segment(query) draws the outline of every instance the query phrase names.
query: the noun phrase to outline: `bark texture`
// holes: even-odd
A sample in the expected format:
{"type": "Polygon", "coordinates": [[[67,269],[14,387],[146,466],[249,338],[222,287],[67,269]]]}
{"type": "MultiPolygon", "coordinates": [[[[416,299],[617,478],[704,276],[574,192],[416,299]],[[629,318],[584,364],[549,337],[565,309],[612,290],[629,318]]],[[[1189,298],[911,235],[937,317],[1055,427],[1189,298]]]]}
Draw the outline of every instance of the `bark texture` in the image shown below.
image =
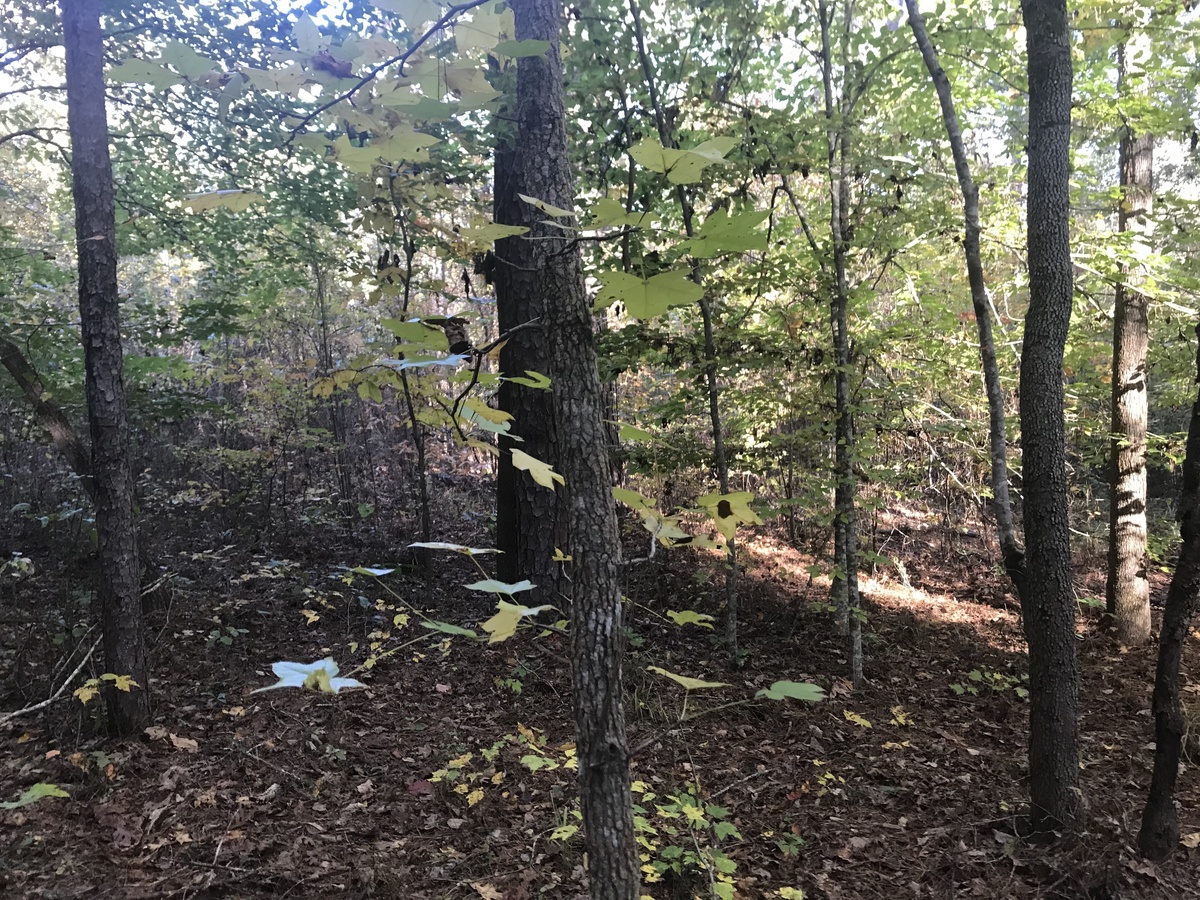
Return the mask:
{"type": "MultiPolygon", "coordinates": [[[[1179,669],[1190,625],[1200,596],[1200,395],[1199,391],[1190,422],[1183,471],[1183,485],[1178,514],[1183,539],[1178,562],[1167,596],[1161,631],[1152,706],[1155,720],[1155,748],[1152,780],[1138,839],[1139,851],[1150,859],[1165,859],[1179,843],[1180,829],[1174,801],[1174,793],[1180,760],[1185,724],[1180,697],[1179,669]]],[[[1200,351],[1198,347],[1197,379],[1200,383],[1200,351]]]]}
{"type": "Polygon", "coordinates": [[[1015,529],[1007,461],[1005,394],[1001,384],[992,329],[991,307],[984,277],[980,246],[981,227],[978,190],[973,180],[949,81],[929,37],[916,0],[905,0],[911,29],[937,93],[964,203],[964,237],[963,246],[972,301],[977,327],[985,389],[988,401],[992,502],[1003,564],[1019,595],[1024,590],[1025,560],[1015,529]]]}
{"type": "Polygon", "coordinates": [[[63,0],[62,12],[79,275],[79,296],[96,504],[105,672],[132,677],[137,686],[128,692],[109,688],[106,695],[111,730],[120,736],[140,732],[149,718],[149,700],[124,387],[118,292],[114,199],[103,81],[103,51],[99,0],[63,0]]]}
{"type": "MultiPolygon", "coordinates": [[[[1146,558],[1147,538],[1147,498],[1146,443],[1148,420],[1148,297],[1139,290],[1140,278],[1135,268],[1124,271],[1115,289],[1111,413],[1111,477],[1107,591],[1107,611],[1115,623],[1119,640],[1130,646],[1139,646],[1150,640],[1151,620],[1146,558]]],[[[1119,232],[1135,232],[1135,239],[1145,239],[1150,231],[1146,220],[1153,208],[1153,135],[1135,134],[1127,124],[1122,133],[1120,148],[1120,183],[1123,192],[1118,214],[1119,232]]],[[[1125,83],[1125,47],[1121,48],[1118,94],[1125,83]]]]}
{"type": "Polygon", "coordinates": [[[1024,0],[1022,7],[1027,36],[1029,99],[1027,245],[1030,291],[1020,370],[1020,415],[1022,431],[1028,585],[1022,597],[1023,624],[1028,646],[1030,674],[1030,719],[1029,758],[1032,826],[1039,831],[1073,824],[1081,813],[1077,728],[1078,684],[1075,630],[1075,602],[1072,590],[1063,409],[1063,354],[1072,309],[1073,275],[1069,241],[1069,153],[1072,74],[1066,0],[1024,0]]]}
{"type": "MultiPolygon", "coordinates": [[[[558,493],[538,486],[528,474],[514,467],[509,452],[514,447],[558,469],[559,453],[555,432],[551,392],[502,381],[498,393],[498,407],[513,416],[512,433],[522,440],[501,436],[497,475],[496,541],[502,553],[496,564],[499,578],[511,582],[527,578],[536,585],[533,603],[558,604],[570,591],[562,576],[562,565],[554,561],[556,546],[564,550],[567,542],[565,511],[561,511],[558,493]]],[[[521,235],[496,242],[497,263],[494,274],[500,334],[537,319],[543,323],[541,328],[527,328],[513,333],[500,351],[499,367],[502,376],[525,377],[527,371],[548,374],[549,356],[545,312],[546,297],[537,291],[539,255],[534,242],[521,235]]],[[[519,154],[504,137],[497,137],[494,165],[494,222],[535,228],[544,215],[518,197],[518,193],[545,200],[535,187],[521,183],[519,154]]]]}
{"type": "MultiPolygon", "coordinates": [[[[849,676],[855,686],[863,681],[863,662],[861,636],[860,601],[857,578],[857,531],[855,501],[856,477],[854,471],[854,429],[850,377],[852,363],[848,321],[849,289],[847,272],[849,188],[847,173],[848,126],[845,109],[835,102],[833,83],[833,53],[830,34],[834,9],[821,0],[819,11],[821,26],[823,88],[825,106],[831,210],[830,220],[833,249],[833,278],[830,317],[835,363],[835,400],[837,416],[835,458],[836,481],[835,498],[835,568],[833,579],[834,596],[848,640],[849,676]]],[[[847,34],[851,26],[849,9],[845,9],[847,34]]],[[[845,91],[847,72],[843,69],[843,87],[845,91]]]]}
{"type": "MultiPolygon", "coordinates": [[[[559,451],[558,465],[566,481],[565,498],[570,537],[572,695],[577,736],[581,803],[591,898],[595,900],[638,900],[640,884],[630,796],[629,755],[622,703],[620,549],[602,416],[603,398],[597,365],[592,315],[585,291],[579,254],[560,229],[534,224],[527,247],[529,295],[540,298],[548,349],[549,372],[559,451]]],[[[559,0],[512,0],[517,40],[545,39],[551,45],[545,56],[520,59],[517,82],[519,136],[514,167],[520,191],[565,209],[573,209],[575,198],[567,149],[559,36],[563,8],[559,0]]]]}

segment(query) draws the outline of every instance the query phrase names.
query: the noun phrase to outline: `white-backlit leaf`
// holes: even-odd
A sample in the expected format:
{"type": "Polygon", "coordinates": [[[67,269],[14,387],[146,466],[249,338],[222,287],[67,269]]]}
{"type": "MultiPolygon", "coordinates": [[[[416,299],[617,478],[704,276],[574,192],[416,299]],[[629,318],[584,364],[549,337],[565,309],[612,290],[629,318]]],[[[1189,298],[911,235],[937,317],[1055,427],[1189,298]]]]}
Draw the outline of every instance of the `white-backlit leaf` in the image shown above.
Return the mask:
{"type": "Polygon", "coordinates": [[[107,79],[114,82],[150,84],[162,91],[184,81],[180,75],[155,62],[140,59],[130,58],[109,69],[106,74],[107,79]]]}
{"type": "Polygon", "coordinates": [[[444,542],[416,542],[408,544],[408,547],[435,550],[444,550],[456,552],[470,556],[501,553],[502,551],[492,548],[474,548],[459,544],[444,542]]]}
{"type": "Polygon", "coordinates": [[[272,665],[272,670],[279,680],[275,684],[257,689],[250,693],[256,693],[285,688],[297,688],[327,693],[337,693],[346,688],[365,687],[363,683],[353,679],[337,677],[339,668],[333,658],[327,657],[312,663],[306,664],[284,661],[277,662],[272,665]]]}
{"type": "Polygon", "coordinates": [[[527,579],[516,583],[508,583],[499,581],[495,579],[486,579],[464,586],[468,589],[477,591],[509,595],[510,596],[532,589],[536,586],[527,579]]]}
{"type": "Polygon", "coordinates": [[[413,33],[420,33],[422,25],[436,21],[441,15],[441,6],[433,0],[370,0],[371,4],[377,8],[398,16],[413,33]]]}

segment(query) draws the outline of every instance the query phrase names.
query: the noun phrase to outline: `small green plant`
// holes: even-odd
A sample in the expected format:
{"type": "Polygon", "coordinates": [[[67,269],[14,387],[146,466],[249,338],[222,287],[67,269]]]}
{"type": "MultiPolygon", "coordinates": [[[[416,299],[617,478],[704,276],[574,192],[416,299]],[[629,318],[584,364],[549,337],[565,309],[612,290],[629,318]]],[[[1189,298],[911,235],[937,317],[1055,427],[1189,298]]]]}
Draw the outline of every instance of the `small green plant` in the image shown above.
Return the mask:
{"type": "Polygon", "coordinates": [[[660,799],[644,782],[636,781],[631,787],[638,800],[634,805],[636,838],[642,849],[641,858],[645,881],[650,884],[660,882],[671,873],[678,877],[699,877],[708,883],[710,897],[720,900],[733,900],[736,862],[725,853],[721,843],[730,839],[741,839],[741,834],[730,819],[730,810],[715,803],[706,803],[693,788],[660,799]]]}
{"type": "Polygon", "coordinates": [[[1022,683],[1028,681],[1028,676],[1016,676],[987,669],[977,669],[969,672],[965,682],[953,683],[949,686],[955,694],[960,696],[967,694],[974,696],[978,696],[981,690],[986,687],[994,692],[1011,690],[1021,699],[1028,699],[1028,690],[1022,683]]]}
{"type": "Polygon", "coordinates": [[[233,626],[225,626],[217,620],[217,626],[208,633],[205,644],[207,649],[211,649],[219,644],[225,646],[231,646],[236,638],[243,635],[248,634],[248,630],[244,628],[237,628],[233,626]]]}

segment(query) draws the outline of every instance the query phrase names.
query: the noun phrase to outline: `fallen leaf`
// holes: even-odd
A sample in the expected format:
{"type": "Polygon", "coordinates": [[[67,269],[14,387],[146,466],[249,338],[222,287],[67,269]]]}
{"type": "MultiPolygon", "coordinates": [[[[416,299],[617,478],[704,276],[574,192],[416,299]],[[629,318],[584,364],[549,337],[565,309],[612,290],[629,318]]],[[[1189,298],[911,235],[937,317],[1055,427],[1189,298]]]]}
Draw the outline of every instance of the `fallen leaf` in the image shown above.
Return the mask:
{"type": "Polygon", "coordinates": [[[1200,831],[1181,836],[1180,842],[1183,846],[1189,849],[1195,849],[1200,846],[1200,831]]]}
{"type": "Polygon", "coordinates": [[[491,884],[479,882],[472,882],[471,885],[483,900],[503,900],[503,894],[491,884]]]}
{"type": "Polygon", "coordinates": [[[172,732],[169,736],[171,743],[179,750],[189,753],[194,753],[198,751],[198,742],[194,740],[176,735],[172,732]]]}

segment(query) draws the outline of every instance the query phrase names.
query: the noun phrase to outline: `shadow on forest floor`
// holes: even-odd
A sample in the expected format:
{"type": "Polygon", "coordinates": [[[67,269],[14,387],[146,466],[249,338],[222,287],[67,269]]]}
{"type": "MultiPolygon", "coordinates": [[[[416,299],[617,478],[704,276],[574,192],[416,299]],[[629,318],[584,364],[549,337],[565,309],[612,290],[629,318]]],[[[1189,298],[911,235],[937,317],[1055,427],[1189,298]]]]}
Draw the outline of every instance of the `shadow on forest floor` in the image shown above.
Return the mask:
{"type": "MultiPolygon", "coordinates": [[[[6,897],[101,898],[583,898],[580,838],[567,835],[576,820],[565,639],[523,632],[503,645],[425,640],[404,648],[365,674],[369,689],[335,697],[293,692],[248,694],[271,681],[270,662],[333,656],[348,670],[391,631],[407,641],[420,627],[393,625],[398,597],[437,618],[469,627],[491,614],[487,602],[460,588],[476,574],[463,558],[439,559],[429,571],[401,570],[381,582],[362,576],[347,585],[338,566],[388,564],[383,535],[371,558],[310,535],[257,556],[182,529],[176,546],[161,548],[159,561],[181,576],[153,613],[156,725],[140,740],[116,746],[89,736],[92,710],[71,699],[0,733],[0,780],[5,800],[37,781],[58,783],[71,797],[0,813],[0,887],[6,897]]],[[[646,814],[646,862],[679,867],[643,892],[659,900],[713,896],[701,860],[730,869],[740,898],[768,898],[799,887],[807,898],[1179,898],[1200,896],[1199,851],[1183,849],[1161,867],[1141,862],[1132,849],[1150,771],[1152,651],[1127,652],[1087,619],[1080,625],[1082,782],[1090,814],[1084,832],[1049,846],[1031,846],[1013,837],[1025,797],[1024,657],[1019,615],[980,538],[891,524],[880,551],[900,558],[908,585],[893,572],[863,578],[868,685],[856,691],[840,678],[846,659],[823,611],[828,588],[807,574],[811,561],[766,532],[746,542],[742,639],[747,665],[731,673],[713,631],[670,623],[666,611],[690,609],[720,618],[714,560],[686,550],[663,554],[630,573],[628,715],[637,796],[646,814]],[[816,680],[830,696],[815,706],[744,700],[778,679],[816,680]],[[702,798],[710,824],[731,821],[738,833],[687,830],[686,816],[665,816],[690,796],[702,798]],[[674,684],[646,671],[648,665],[731,685],[688,695],[674,684]]],[[[0,611],[51,607],[69,594],[70,576],[43,568],[0,611]]],[[[1200,833],[1200,790],[1190,767],[1180,778],[1183,833],[1200,833]]],[[[29,634],[13,626],[2,643],[15,655],[29,634]]],[[[23,705],[8,682],[0,706],[23,705]]]]}

